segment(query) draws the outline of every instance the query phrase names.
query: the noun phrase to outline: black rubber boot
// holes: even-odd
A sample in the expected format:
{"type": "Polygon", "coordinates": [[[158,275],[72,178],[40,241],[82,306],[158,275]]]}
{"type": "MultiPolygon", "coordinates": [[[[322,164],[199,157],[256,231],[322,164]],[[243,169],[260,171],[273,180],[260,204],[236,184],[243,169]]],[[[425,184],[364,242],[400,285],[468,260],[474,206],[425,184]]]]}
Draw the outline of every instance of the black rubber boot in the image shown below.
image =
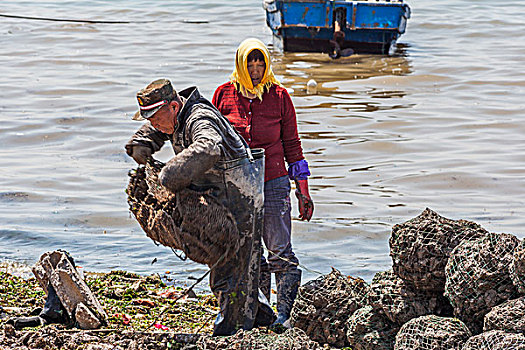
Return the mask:
{"type": "Polygon", "coordinates": [[[48,293],[44,307],[38,316],[24,317],[18,317],[10,319],[5,323],[15,326],[13,327],[18,330],[29,327],[38,327],[44,325],[55,323],[68,324],[70,320],[66,311],[51,284],[48,284],[48,293]]]}
{"type": "Polygon", "coordinates": [[[18,330],[29,327],[38,327],[46,324],[46,321],[42,318],[38,316],[33,316],[31,317],[18,317],[7,320],[6,323],[11,325],[17,330],[18,330]]]}
{"type": "Polygon", "coordinates": [[[290,318],[290,313],[298,291],[299,286],[300,286],[302,271],[298,269],[284,272],[276,272],[277,298],[277,307],[278,315],[276,320],[273,324],[273,326],[282,325],[290,318]]]}
{"type": "Polygon", "coordinates": [[[238,306],[238,302],[237,298],[233,295],[225,292],[221,292],[217,298],[219,303],[220,309],[219,313],[216,318],[214,323],[213,336],[227,336],[232,335],[240,328],[242,328],[242,319],[239,315],[240,308],[238,306]]]}
{"type": "Polygon", "coordinates": [[[270,302],[271,292],[271,274],[267,265],[265,266],[261,264],[260,270],[259,281],[259,288],[262,293],[266,298],[268,302],[270,302]]]}
{"type": "Polygon", "coordinates": [[[259,300],[257,312],[254,324],[254,327],[266,327],[271,325],[276,321],[276,316],[267,299],[260,291],[259,296],[259,300]]]}
{"type": "Polygon", "coordinates": [[[45,320],[47,324],[55,323],[66,324],[69,322],[69,318],[67,312],[63,306],[55,290],[50,283],[48,284],[48,291],[46,301],[43,309],[39,316],[41,318],[45,320]]]}

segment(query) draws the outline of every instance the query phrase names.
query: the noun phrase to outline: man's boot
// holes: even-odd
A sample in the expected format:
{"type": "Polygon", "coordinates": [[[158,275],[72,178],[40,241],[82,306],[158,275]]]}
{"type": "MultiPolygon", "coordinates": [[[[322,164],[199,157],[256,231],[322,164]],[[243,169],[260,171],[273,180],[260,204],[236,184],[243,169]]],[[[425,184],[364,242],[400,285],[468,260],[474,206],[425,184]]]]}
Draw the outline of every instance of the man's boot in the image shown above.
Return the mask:
{"type": "Polygon", "coordinates": [[[39,317],[45,320],[46,324],[56,323],[65,324],[69,323],[69,317],[56,292],[52,285],[48,283],[48,291],[46,301],[44,307],[42,311],[39,315],[39,317]]]}
{"type": "Polygon", "coordinates": [[[254,325],[254,327],[269,326],[276,320],[276,316],[273,310],[270,305],[271,281],[271,274],[269,270],[269,266],[264,258],[262,258],[259,273],[259,304],[257,313],[254,325]]]}
{"type": "Polygon", "coordinates": [[[266,298],[268,302],[270,302],[271,292],[271,274],[269,270],[267,265],[265,266],[261,265],[259,279],[259,288],[262,293],[266,298]]]}
{"type": "Polygon", "coordinates": [[[276,273],[277,297],[277,306],[278,316],[273,325],[282,325],[289,319],[291,310],[296,297],[301,280],[302,271],[298,269],[276,273]]]}
{"type": "Polygon", "coordinates": [[[220,313],[215,321],[213,336],[234,334],[238,329],[251,330],[256,322],[263,324],[271,322],[272,310],[263,306],[259,313],[259,282],[262,246],[261,246],[264,213],[263,209],[264,165],[264,150],[251,150],[247,149],[247,156],[233,161],[215,163],[216,169],[221,169],[222,175],[219,182],[213,184],[217,187],[217,199],[229,209],[235,219],[240,236],[240,245],[236,252],[231,252],[224,260],[221,266],[215,266],[212,270],[210,276],[210,286],[215,295],[219,295],[220,313]]]}
{"type": "Polygon", "coordinates": [[[261,291],[259,295],[259,300],[257,312],[254,324],[254,327],[266,327],[272,325],[275,320],[276,320],[276,316],[272,308],[267,300],[265,296],[264,297],[261,291]]]}
{"type": "Polygon", "coordinates": [[[215,320],[214,325],[213,336],[226,336],[233,335],[238,329],[242,327],[240,320],[242,320],[241,315],[239,315],[239,311],[241,311],[237,304],[238,300],[232,295],[225,292],[220,292],[217,298],[219,302],[220,311],[215,320]]]}
{"type": "Polygon", "coordinates": [[[7,323],[13,325],[15,329],[19,330],[28,327],[36,327],[49,324],[56,323],[66,324],[69,323],[69,317],[66,311],[51,284],[48,284],[48,291],[46,301],[43,309],[38,316],[24,317],[16,317],[7,321],[7,323]]]}
{"type": "Polygon", "coordinates": [[[32,316],[28,317],[18,317],[12,318],[6,321],[6,323],[11,325],[17,330],[19,330],[28,327],[38,327],[46,324],[46,321],[42,318],[38,316],[32,316]]]}

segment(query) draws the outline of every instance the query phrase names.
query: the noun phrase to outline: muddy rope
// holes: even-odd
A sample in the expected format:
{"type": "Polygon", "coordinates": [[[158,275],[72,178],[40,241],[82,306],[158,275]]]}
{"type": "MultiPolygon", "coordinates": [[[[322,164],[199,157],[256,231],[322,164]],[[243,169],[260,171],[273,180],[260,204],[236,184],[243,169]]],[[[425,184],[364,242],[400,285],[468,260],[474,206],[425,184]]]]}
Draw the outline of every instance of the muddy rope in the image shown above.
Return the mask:
{"type": "Polygon", "coordinates": [[[93,24],[120,24],[143,23],[149,23],[154,21],[133,21],[135,22],[127,21],[111,21],[93,20],[71,19],[62,19],[58,18],[40,17],[26,16],[14,15],[0,14],[0,17],[33,20],[47,21],[64,22],[84,23],[93,24]]]}
{"type": "MultiPolygon", "coordinates": [[[[203,281],[205,277],[209,275],[214,268],[225,258],[226,254],[225,252],[212,267],[205,273],[199,278],[188,288],[179,296],[175,299],[174,299],[173,303],[175,303],[179,300],[188,295],[199,283],[203,281]]],[[[273,255],[284,261],[286,261],[292,264],[300,267],[309,272],[320,275],[324,274],[318,271],[313,270],[301,264],[293,262],[286,258],[282,257],[263,246],[264,250],[269,254],[273,255]]],[[[157,317],[158,319],[167,311],[169,307],[165,306],[161,311],[157,317]]],[[[149,329],[155,325],[157,321],[156,320],[143,330],[145,331],[149,329]]],[[[209,320],[214,317],[210,317],[205,324],[204,323],[197,332],[204,327],[209,320]]],[[[178,256],[173,249],[171,250],[178,256]]]]}
{"type": "Polygon", "coordinates": [[[278,258],[291,264],[294,265],[298,266],[309,272],[319,275],[324,275],[323,273],[309,268],[302,264],[290,261],[289,259],[282,257],[275,253],[269,250],[265,247],[263,245],[263,249],[269,253],[267,254],[270,254],[275,256],[278,258]]]}
{"type": "MultiPolygon", "coordinates": [[[[293,265],[300,267],[309,272],[319,275],[323,275],[323,273],[309,268],[302,264],[294,262],[275,253],[269,250],[265,247],[263,245],[263,249],[270,255],[270,254],[276,256],[276,257],[293,265]]],[[[182,261],[187,261],[187,256],[183,253],[185,252],[179,253],[177,253],[177,249],[171,248],[172,252],[182,261]]],[[[155,245],[159,245],[158,243],[154,241],[155,245]]]]}
{"type": "MultiPolygon", "coordinates": [[[[193,283],[190,287],[185,290],[181,295],[174,299],[173,303],[175,303],[179,300],[186,296],[192,291],[195,286],[204,280],[205,277],[209,275],[214,268],[224,259],[227,253],[228,252],[224,253],[210,269],[193,283]]],[[[158,320],[169,308],[169,306],[165,306],[158,315],[157,318],[158,320]]],[[[144,331],[151,328],[152,327],[157,323],[157,320],[153,321],[149,326],[144,329],[144,331]]],[[[204,325],[200,328],[204,327],[205,323],[204,325]]]]}
{"type": "MultiPolygon", "coordinates": [[[[181,295],[174,299],[173,303],[175,303],[179,300],[188,295],[199,283],[203,281],[205,277],[209,275],[214,268],[225,258],[226,254],[225,252],[218,260],[210,269],[199,278],[188,288],[181,293],[181,295]]],[[[273,255],[284,261],[286,261],[292,264],[300,267],[307,271],[320,275],[323,275],[323,273],[309,268],[301,264],[293,262],[286,258],[282,257],[275,253],[269,250],[263,246],[264,250],[273,255]]],[[[145,331],[151,328],[156,324],[158,319],[169,309],[169,306],[165,306],[158,315],[155,321],[154,321],[142,331],[145,331]]],[[[206,326],[206,324],[216,315],[211,315],[196,332],[197,335],[199,331],[206,326]]],[[[172,252],[180,258],[173,248],[172,252]]]]}

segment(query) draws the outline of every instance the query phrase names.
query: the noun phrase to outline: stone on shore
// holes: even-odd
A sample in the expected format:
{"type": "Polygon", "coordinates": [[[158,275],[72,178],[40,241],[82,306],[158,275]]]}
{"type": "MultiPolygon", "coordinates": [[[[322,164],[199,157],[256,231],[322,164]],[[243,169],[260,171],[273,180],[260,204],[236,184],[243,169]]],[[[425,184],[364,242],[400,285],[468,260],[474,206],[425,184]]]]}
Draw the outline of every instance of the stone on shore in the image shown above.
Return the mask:
{"type": "Polygon", "coordinates": [[[51,251],[43,254],[40,259],[33,268],[34,274],[43,290],[47,292],[49,284],[52,286],[69,316],[73,321],[77,322],[80,328],[85,329],[95,329],[107,323],[107,315],[97,298],[92,292],[74,265],[72,258],[62,251],[51,251]]]}

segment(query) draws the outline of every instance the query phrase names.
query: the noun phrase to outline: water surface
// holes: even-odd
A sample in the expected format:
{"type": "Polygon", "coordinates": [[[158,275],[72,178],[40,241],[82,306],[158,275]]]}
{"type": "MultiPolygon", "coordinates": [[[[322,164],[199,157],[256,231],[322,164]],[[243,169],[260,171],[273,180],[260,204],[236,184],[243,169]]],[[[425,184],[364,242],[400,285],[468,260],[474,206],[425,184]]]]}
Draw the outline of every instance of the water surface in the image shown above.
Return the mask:
{"type": "MultiPolygon", "coordinates": [[[[316,207],[312,222],[293,221],[293,242],[300,261],[306,267],[305,280],[317,277],[316,271],[327,273],[333,265],[344,273],[370,280],[374,273],[391,268],[387,242],[393,225],[414,217],[428,207],[449,218],[473,220],[491,231],[513,233],[522,239],[525,225],[525,127],[523,121],[525,76],[522,1],[411,0],[412,16],[393,56],[358,55],[334,60],[323,54],[273,52],[274,71],[293,95],[303,146],[313,174],[309,183],[316,207]],[[314,78],[320,86],[318,95],[306,95],[306,81],[314,78]]],[[[246,37],[256,37],[271,45],[261,1],[82,1],[2,1],[2,14],[105,21],[130,21],[122,24],[93,24],[0,18],[0,92],[0,127],[2,174],[0,178],[0,260],[33,265],[46,250],[65,248],[89,271],[124,269],[144,274],[169,272],[181,282],[205,273],[205,266],[178,260],[168,248],[155,246],[142,231],[128,211],[124,190],[128,181],[127,172],[135,166],[122,147],[141,123],[129,121],[136,108],[135,92],[157,77],[169,77],[179,89],[195,84],[210,99],[215,88],[229,78],[237,45],[246,37]]],[[[167,160],[172,153],[166,148],[158,157],[167,160]]]]}

